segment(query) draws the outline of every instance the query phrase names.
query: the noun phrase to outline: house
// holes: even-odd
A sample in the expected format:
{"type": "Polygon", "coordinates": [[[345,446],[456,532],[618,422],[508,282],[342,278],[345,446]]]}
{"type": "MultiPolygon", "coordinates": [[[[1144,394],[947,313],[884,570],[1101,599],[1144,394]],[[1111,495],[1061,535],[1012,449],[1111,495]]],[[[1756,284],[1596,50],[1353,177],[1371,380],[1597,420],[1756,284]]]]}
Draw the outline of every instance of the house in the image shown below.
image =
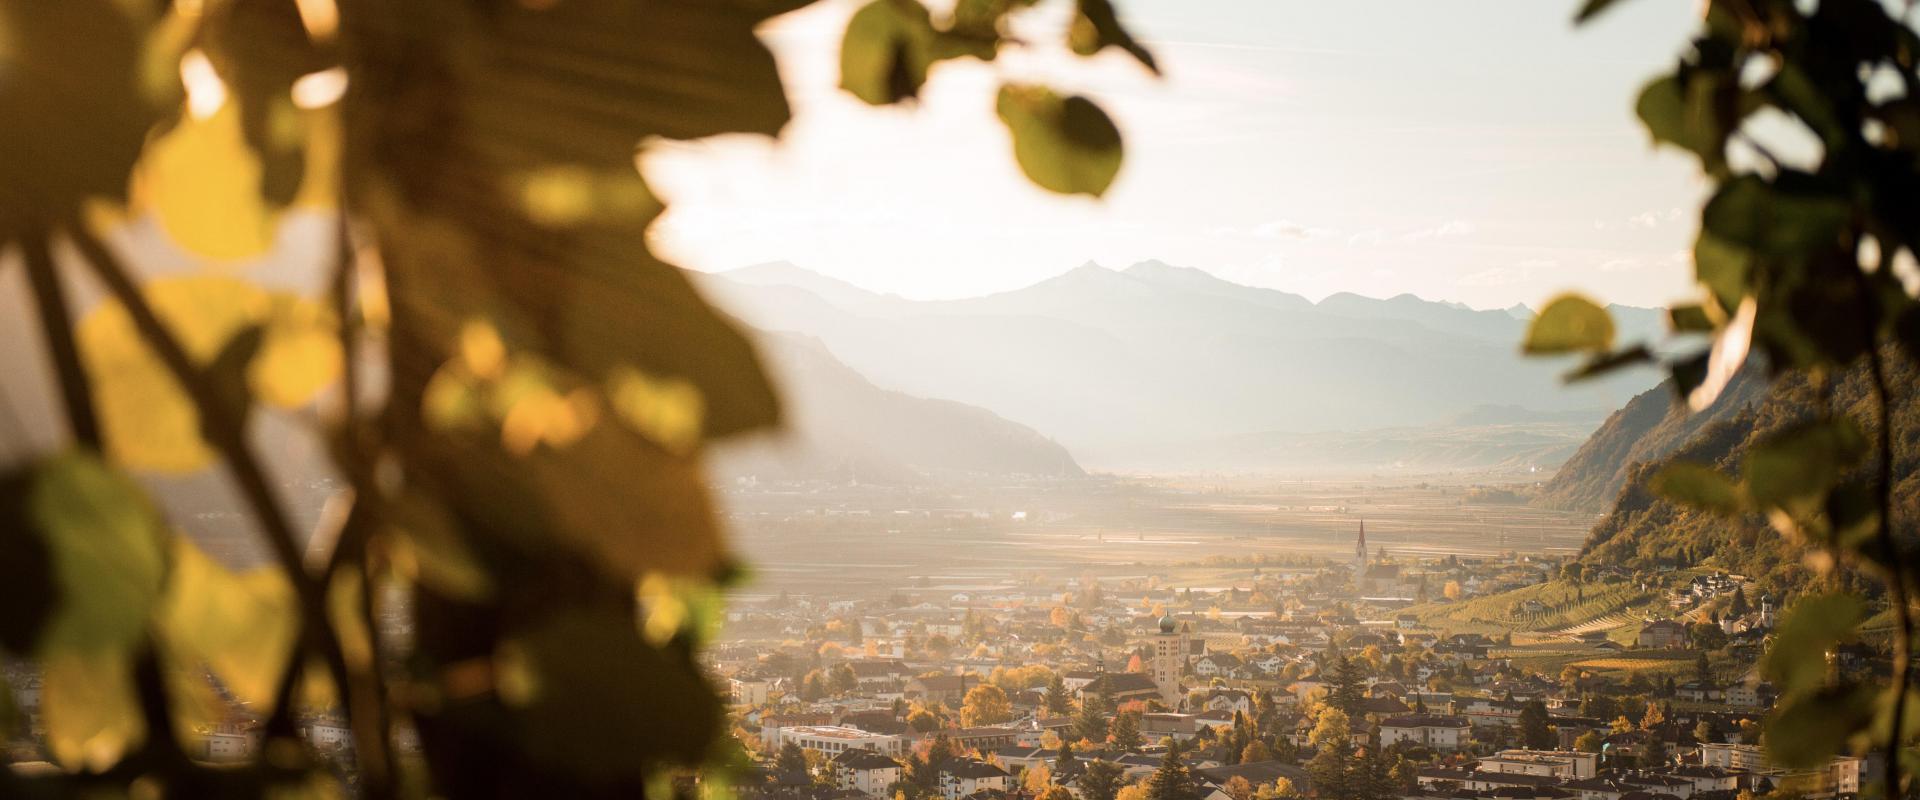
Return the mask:
{"type": "Polygon", "coordinates": [[[902,661],[889,659],[860,659],[847,662],[848,667],[853,671],[859,688],[868,691],[897,690],[911,676],[911,672],[902,661]]]}
{"type": "Polygon", "coordinates": [[[928,704],[943,703],[951,707],[960,707],[967,692],[980,684],[982,680],[979,676],[967,674],[949,675],[943,674],[912,678],[906,684],[904,696],[923,698],[928,704]]]}
{"type": "Polygon", "coordinates": [[[1735,707],[1747,709],[1766,709],[1772,707],[1777,692],[1769,682],[1749,683],[1736,684],[1727,688],[1724,693],[1724,699],[1727,704],[1735,707]]]}
{"type": "Polygon", "coordinates": [[[730,700],[737,705],[756,706],[764,704],[768,701],[772,682],[761,676],[735,676],[729,680],[730,700]]]}
{"type": "Polygon", "coordinates": [[[1226,653],[1215,653],[1202,656],[1192,662],[1192,670],[1195,675],[1206,677],[1224,676],[1243,666],[1244,662],[1236,656],[1226,653]]]}
{"type": "Polygon", "coordinates": [[[1715,684],[1696,681],[1689,681],[1675,688],[1675,698],[1687,702],[1721,702],[1725,696],[1725,690],[1715,684]]]}
{"type": "Polygon", "coordinates": [[[835,784],[840,789],[857,791],[870,798],[888,798],[888,788],[902,778],[902,765],[893,758],[873,750],[855,749],[841,752],[833,757],[829,763],[835,784]]]}
{"type": "Polygon", "coordinates": [[[1424,715],[1407,715],[1385,718],[1380,723],[1380,736],[1382,744],[1388,746],[1402,742],[1408,742],[1444,752],[1450,752],[1458,750],[1471,742],[1471,725],[1464,717],[1428,714],[1424,715]]]}
{"type": "Polygon", "coordinates": [[[1647,623],[1639,633],[1637,644],[1643,648],[1666,649],[1682,649],[1688,646],[1689,639],[1686,626],[1675,620],[1663,619],[1647,623]]]}
{"type": "Polygon", "coordinates": [[[1005,770],[986,762],[968,758],[954,758],[939,766],[938,774],[941,796],[946,800],[957,800],[982,791],[991,790],[1006,791],[1010,785],[1011,775],[1005,770]]]}
{"type": "Polygon", "coordinates": [[[1242,714],[1249,714],[1253,712],[1254,700],[1252,694],[1244,690],[1232,689],[1216,689],[1208,692],[1206,699],[1201,703],[1201,708],[1208,711],[1238,712],[1242,714]]]}
{"type": "Polygon", "coordinates": [[[1161,698],[1160,690],[1151,677],[1143,673],[1124,672],[1120,673],[1102,673],[1078,689],[1078,696],[1083,700],[1089,697],[1097,697],[1103,694],[1117,704],[1133,700],[1156,700],[1161,698]]]}

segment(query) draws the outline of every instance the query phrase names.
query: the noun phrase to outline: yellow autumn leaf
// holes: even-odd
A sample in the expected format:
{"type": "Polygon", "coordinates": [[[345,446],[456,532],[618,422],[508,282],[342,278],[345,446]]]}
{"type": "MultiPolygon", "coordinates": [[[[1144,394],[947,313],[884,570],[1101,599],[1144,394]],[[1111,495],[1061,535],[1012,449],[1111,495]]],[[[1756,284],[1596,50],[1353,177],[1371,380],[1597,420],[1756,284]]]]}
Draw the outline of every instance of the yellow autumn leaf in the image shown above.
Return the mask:
{"type": "MultiPolygon", "coordinates": [[[[270,292],[254,284],[232,277],[198,275],[154,280],[143,285],[144,298],[192,358],[203,365],[212,360],[235,334],[254,323],[265,326],[265,338],[248,371],[248,385],[261,401],[279,407],[301,406],[337,377],[343,365],[335,320],[320,304],[285,293],[270,292]]],[[[95,395],[109,454],[120,464],[135,469],[167,473],[193,472],[212,462],[214,454],[201,438],[198,414],[191,400],[144,341],[124,305],[106,300],[79,322],[77,334],[87,368],[96,388],[95,395]]]]}
{"type": "Polygon", "coordinates": [[[297,602],[292,586],[278,570],[264,567],[238,574],[217,563],[184,537],[176,537],[173,544],[173,568],[156,620],[170,654],[187,670],[206,665],[236,698],[251,705],[258,714],[271,711],[275,690],[292,652],[298,625],[297,602]]]}
{"type": "Polygon", "coordinates": [[[230,101],[210,116],[200,118],[184,113],[176,126],[153,142],[135,174],[133,185],[134,208],[152,211],[170,240],[189,252],[211,259],[231,261],[263,255],[273,244],[276,216],[261,197],[262,166],[258,157],[244,139],[238,106],[230,101]]]}
{"type": "Polygon", "coordinates": [[[344,357],[334,316],[321,304],[287,294],[272,295],[271,309],[265,321],[264,339],[249,369],[249,386],[261,402],[275,407],[292,408],[303,406],[341,374],[344,357]]]}
{"type": "Polygon", "coordinates": [[[132,682],[130,654],[124,650],[110,648],[90,650],[68,649],[49,654],[42,659],[43,677],[40,699],[41,719],[46,731],[47,746],[56,763],[70,771],[107,769],[144,741],[144,721],[132,682]]]}
{"type": "Polygon", "coordinates": [[[629,366],[615,369],[608,379],[609,404],[619,418],[636,431],[675,454],[685,454],[698,446],[704,428],[705,402],[700,390],[690,382],[679,378],[655,378],[629,366]]]}

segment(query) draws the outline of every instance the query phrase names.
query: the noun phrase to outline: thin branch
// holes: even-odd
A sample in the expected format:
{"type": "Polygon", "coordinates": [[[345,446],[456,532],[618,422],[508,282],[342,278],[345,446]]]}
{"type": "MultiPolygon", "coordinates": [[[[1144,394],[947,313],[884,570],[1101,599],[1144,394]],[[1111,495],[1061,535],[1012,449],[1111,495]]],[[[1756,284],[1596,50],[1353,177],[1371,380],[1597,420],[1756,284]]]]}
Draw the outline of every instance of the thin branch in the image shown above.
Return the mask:
{"type": "Polygon", "coordinates": [[[1880,349],[1876,340],[1868,351],[1875,403],[1879,417],[1877,444],[1879,455],[1876,471],[1875,499],[1879,514],[1876,537],[1892,607],[1896,615],[1892,660],[1892,702],[1886,770],[1887,797],[1898,798],[1906,796],[1901,787],[1901,751],[1911,666],[1913,619],[1891,517],[1894,507],[1892,500],[1893,471],[1892,424],[1890,390],[1880,349]]]}
{"type": "Polygon", "coordinates": [[[46,232],[36,231],[28,234],[20,241],[29,278],[55,370],[69,425],[76,440],[85,447],[97,451],[101,449],[102,437],[92,400],[91,386],[80,357],[66,295],[50,252],[46,232]]]}
{"type": "MultiPolygon", "coordinates": [[[[325,587],[307,572],[298,539],[283,505],[247,439],[242,408],[232,408],[229,397],[218,390],[146,301],[118,256],[81,224],[70,224],[68,232],[96,275],[129,314],[142,337],[192,399],[201,416],[203,434],[222,456],[300,600],[302,615],[301,639],[305,650],[322,656],[337,685],[344,691],[348,684],[348,673],[340,647],[326,620],[325,587]]],[[[296,653],[289,663],[289,672],[297,671],[304,660],[296,653]]],[[[275,710],[276,717],[290,713],[285,706],[275,710]]]]}

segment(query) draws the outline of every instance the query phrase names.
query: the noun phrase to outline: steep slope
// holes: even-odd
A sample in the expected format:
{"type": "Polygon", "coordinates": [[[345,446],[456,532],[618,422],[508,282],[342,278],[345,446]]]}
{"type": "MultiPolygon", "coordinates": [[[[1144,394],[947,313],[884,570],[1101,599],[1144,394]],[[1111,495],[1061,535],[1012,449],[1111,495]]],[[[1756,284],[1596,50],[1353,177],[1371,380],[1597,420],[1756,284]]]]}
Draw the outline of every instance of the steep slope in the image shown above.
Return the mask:
{"type": "MultiPolygon", "coordinates": [[[[1408,297],[1385,301],[1354,298],[1316,306],[1287,293],[1235,284],[1195,270],[1147,261],[1120,272],[1090,263],[1019,290],[960,300],[924,302],[863,297],[840,301],[809,290],[822,282],[785,267],[757,272],[752,285],[713,275],[700,277],[710,297],[760,328],[803,333],[821,341],[837,358],[881,386],[919,396],[945,398],[985,408],[1057,438],[1084,463],[1138,465],[1145,454],[1177,451],[1181,445],[1254,435],[1328,433],[1442,425],[1480,405],[1510,405],[1547,413],[1618,407],[1652,382],[1648,372],[1622,374],[1569,389],[1558,378],[1568,365],[1520,358],[1516,350],[1527,323],[1505,312],[1484,312],[1408,297]]],[[[1653,312],[1628,310],[1620,321],[1628,339],[1657,326],[1653,312]]]]}
{"type": "MultiPolygon", "coordinates": [[[[1667,460],[1686,459],[1708,463],[1729,474],[1736,473],[1750,447],[1769,433],[1810,417],[1819,405],[1816,391],[1804,378],[1789,376],[1760,391],[1761,398],[1731,415],[1708,423],[1662,459],[1629,467],[1625,482],[1608,515],[1591,532],[1580,559],[1591,567],[1617,565],[1637,570],[1671,566],[1707,565],[1753,577],[1776,596],[1804,587],[1809,575],[1802,558],[1803,545],[1774,532],[1758,514],[1734,521],[1684,508],[1656,496],[1647,487],[1647,481],[1667,460]]],[[[1889,382],[1895,389],[1894,439],[1895,517],[1901,524],[1900,534],[1911,542],[1920,513],[1920,400],[1911,389],[1920,375],[1902,355],[1891,356],[1889,382]]],[[[1852,370],[1833,385],[1831,402],[1835,411],[1847,413],[1866,426],[1870,441],[1877,426],[1863,369],[1852,370]]]]}
{"type": "Polygon", "coordinates": [[[1569,510],[1602,511],[1617,497],[1630,472],[1640,464],[1659,461],[1692,440],[1707,427],[1739,415],[1764,398],[1767,382],[1763,370],[1756,365],[1742,372],[1712,407],[1701,413],[1689,413],[1675,404],[1671,382],[1666,382],[1637,396],[1608,418],[1561,467],[1543,489],[1535,502],[1545,507],[1569,510]]]}
{"type": "Polygon", "coordinates": [[[921,398],[878,388],[834,357],[816,341],[794,334],[762,334],[760,346],[786,405],[788,428],[784,433],[724,447],[712,462],[716,477],[798,478],[882,482],[989,476],[1080,477],[1085,474],[1065,449],[1029,428],[1007,421],[986,410],[954,402],[921,398]]]}

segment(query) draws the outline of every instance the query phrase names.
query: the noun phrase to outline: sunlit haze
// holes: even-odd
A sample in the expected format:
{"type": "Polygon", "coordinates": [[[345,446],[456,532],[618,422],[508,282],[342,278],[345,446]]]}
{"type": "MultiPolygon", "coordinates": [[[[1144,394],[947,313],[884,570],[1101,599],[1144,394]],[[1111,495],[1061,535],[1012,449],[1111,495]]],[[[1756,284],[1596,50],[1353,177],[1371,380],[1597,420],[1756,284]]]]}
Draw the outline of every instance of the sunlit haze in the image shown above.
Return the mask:
{"type": "MultiPolygon", "coordinates": [[[[1490,308],[1537,302],[1559,290],[1577,287],[1622,304],[1657,305],[1693,295],[1687,258],[1703,184],[1688,159],[1653,147],[1630,110],[1638,86],[1671,62],[1698,12],[1691,3],[1630,3],[1595,24],[1575,29],[1571,0],[1481,0],[1421,3],[1137,0],[1120,4],[1122,14],[1158,55],[1166,74],[1158,80],[1121,53],[1109,50],[1089,65],[1062,50],[1009,48],[995,65],[968,60],[936,66],[918,108],[872,109],[837,89],[836,40],[855,4],[835,1],[775,20],[764,28],[794,100],[795,114],[781,142],[737,136],[659,150],[645,165],[647,176],[673,206],[653,231],[658,246],[685,266],[714,272],[778,259],[875,290],[917,298],[959,297],[1019,288],[1091,260],[1116,269],[1147,258],[1201,268],[1233,281],[1320,297],[1343,290],[1381,298],[1404,293],[1490,308]],[[1035,188],[1020,176],[992,105],[1001,75],[1037,79],[1092,95],[1114,114],[1126,137],[1126,165],[1105,200],[1068,199],[1035,188]]],[[[1067,6],[1052,3],[1030,24],[1064,26],[1067,6]]]]}

